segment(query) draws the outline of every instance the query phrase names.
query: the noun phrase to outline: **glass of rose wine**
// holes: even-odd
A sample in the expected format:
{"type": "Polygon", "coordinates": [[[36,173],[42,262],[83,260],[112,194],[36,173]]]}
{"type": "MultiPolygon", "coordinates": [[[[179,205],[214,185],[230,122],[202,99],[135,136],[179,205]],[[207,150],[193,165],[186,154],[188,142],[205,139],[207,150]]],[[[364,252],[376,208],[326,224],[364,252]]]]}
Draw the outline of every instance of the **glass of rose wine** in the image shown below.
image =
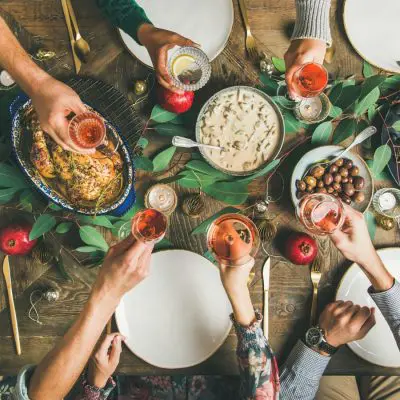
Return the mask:
{"type": "Polygon", "coordinates": [[[326,69],[320,64],[312,62],[313,63],[307,63],[303,65],[294,73],[293,77],[293,81],[295,89],[298,95],[303,98],[308,98],[315,97],[322,93],[326,87],[328,82],[328,73],[326,69]]]}
{"type": "Polygon", "coordinates": [[[85,149],[93,149],[98,147],[103,144],[104,144],[106,136],[106,126],[104,121],[98,114],[91,112],[86,112],[76,115],[70,120],[68,129],[71,140],[79,147],[85,149]]]}
{"type": "Polygon", "coordinates": [[[223,264],[230,266],[239,266],[244,265],[250,261],[256,254],[260,245],[259,234],[257,228],[249,218],[239,214],[225,214],[216,219],[209,228],[207,234],[207,242],[208,248],[217,260],[223,264]]]}
{"type": "Polygon", "coordinates": [[[144,210],[137,213],[132,219],[132,233],[135,238],[140,241],[149,243],[151,242],[156,243],[160,241],[164,238],[166,232],[167,226],[167,218],[164,214],[159,211],[154,209],[149,208],[144,210]]]}
{"type": "Polygon", "coordinates": [[[333,233],[336,230],[341,228],[345,220],[345,214],[342,202],[336,197],[330,194],[318,193],[310,194],[303,197],[298,205],[296,210],[298,218],[307,229],[309,232],[319,235],[324,235],[333,233]]]}

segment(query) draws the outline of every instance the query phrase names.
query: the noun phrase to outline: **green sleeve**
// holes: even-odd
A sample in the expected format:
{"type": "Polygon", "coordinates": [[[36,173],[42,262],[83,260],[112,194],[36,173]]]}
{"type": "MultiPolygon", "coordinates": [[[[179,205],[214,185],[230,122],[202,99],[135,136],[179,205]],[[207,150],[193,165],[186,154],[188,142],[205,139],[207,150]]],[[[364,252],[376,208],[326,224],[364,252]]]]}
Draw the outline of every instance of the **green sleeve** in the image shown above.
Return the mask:
{"type": "Polygon", "coordinates": [[[151,23],[143,9],[137,4],[135,0],[96,0],[98,6],[111,22],[111,23],[124,31],[131,36],[134,40],[140,44],[138,40],[137,33],[140,26],[144,23],[151,23]]]}

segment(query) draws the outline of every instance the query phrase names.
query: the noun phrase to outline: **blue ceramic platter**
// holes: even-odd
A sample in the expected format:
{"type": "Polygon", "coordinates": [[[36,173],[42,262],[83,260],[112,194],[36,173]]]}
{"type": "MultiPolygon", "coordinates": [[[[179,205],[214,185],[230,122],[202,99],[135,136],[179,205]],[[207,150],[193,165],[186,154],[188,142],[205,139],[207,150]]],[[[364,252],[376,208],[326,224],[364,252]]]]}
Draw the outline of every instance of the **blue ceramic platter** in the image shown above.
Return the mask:
{"type": "Polygon", "coordinates": [[[135,197],[134,182],[135,172],[132,153],[126,141],[115,126],[110,121],[106,121],[107,132],[107,136],[115,142],[119,142],[118,152],[120,153],[123,163],[123,177],[124,175],[123,187],[119,196],[112,204],[98,207],[81,206],[73,204],[42,178],[36,169],[32,164],[29,157],[23,149],[24,137],[30,134],[22,124],[22,116],[27,109],[31,104],[31,100],[23,95],[19,95],[15,100],[10,107],[12,122],[11,138],[14,155],[19,166],[35,188],[43,195],[51,201],[63,208],[67,210],[87,215],[93,215],[112,214],[118,216],[123,214],[134,204],[136,196],[135,197]]]}

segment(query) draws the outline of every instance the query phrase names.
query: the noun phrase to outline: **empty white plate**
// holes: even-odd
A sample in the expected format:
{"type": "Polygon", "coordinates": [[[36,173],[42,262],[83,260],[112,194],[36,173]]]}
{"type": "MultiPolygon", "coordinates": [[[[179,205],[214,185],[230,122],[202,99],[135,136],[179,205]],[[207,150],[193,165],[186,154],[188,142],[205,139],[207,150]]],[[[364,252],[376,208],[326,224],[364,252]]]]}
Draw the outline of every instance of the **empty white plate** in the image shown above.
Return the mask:
{"type": "Polygon", "coordinates": [[[232,325],[229,316],[232,311],[230,303],[221,282],[218,268],[205,258],[195,253],[182,250],[169,250],[156,253],[152,256],[150,276],[125,295],[116,311],[116,321],[120,332],[127,337],[126,345],[133,353],[150,364],[163,368],[184,368],[199,364],[211,356],[224,342],[230,331],[232,325]]]}
{"type": "MultiPolygon", "coordinates": [[[[199,44],[210,60],[216,58],[224,48],[231,32],[234,16],[233,5],[232,0],[203,0],[199,1],[187,0],[170,0],[166,1],[154,0],[138,0],[137,3],[145,10],[147,15],[155,26],[161,28],[173,31],[194,41],[199,44]]],[[[139,45],[136,41],[120,29],[121,37],[127,49],[143,63],[152,67],[152,62],[145,47],[139,45]]]]}
{"type": "MultiPolygon", "coordinates": [[[[400,367],[400,352],[388,324],[372,299],[367,290],[371,285],[367,277],[357,264],[353,264],[345,274],[339,286],[335,300],[351,301],[355,304],[376,308],[376,324],[367,335],[366,337],[361,340],[353,342],[348,345],[353,352],[365,360],[377,365],[388,367],[400,367]]],[[[399,281],[400,279],[400,248],[389,248],[380,250],[378,252],[384,264],[391,274],[399,281]]]]}
{"type": "Polygon", "coordinates": [[[387,71],[395,73],[400,73],[400,45],[398,29],[400,10],[400,0],[346,0],[344,7],[344,22],[345,28],[348,38],[359,55],[372,64],[387,71]]]}

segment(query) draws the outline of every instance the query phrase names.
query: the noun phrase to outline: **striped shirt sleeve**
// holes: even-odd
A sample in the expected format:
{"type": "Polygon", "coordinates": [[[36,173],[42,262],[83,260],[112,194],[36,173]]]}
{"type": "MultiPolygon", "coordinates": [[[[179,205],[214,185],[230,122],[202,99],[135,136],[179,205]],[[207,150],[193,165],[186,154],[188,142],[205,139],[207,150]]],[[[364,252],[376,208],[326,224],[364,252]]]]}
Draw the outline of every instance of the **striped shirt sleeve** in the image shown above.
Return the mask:
{"type": "Polygon", "coordinates": [[[320,379],[330,360],[330,357],[321,355],[308,347],[301,341],[299,340],[290,354],[284,365],[280,375],[281,387],[280,397],[284,400],[310,400],[314,399],[319,386],[320,379]]]}
{"type": "Polygon", "coordinates": [[[395,339],[400,350],[400,282],[395,281],[394,285],[389,290],[382,292],[374,292],[372,285],[368,290],[370,295],[383,315],[393,333],[395,339]]]}

